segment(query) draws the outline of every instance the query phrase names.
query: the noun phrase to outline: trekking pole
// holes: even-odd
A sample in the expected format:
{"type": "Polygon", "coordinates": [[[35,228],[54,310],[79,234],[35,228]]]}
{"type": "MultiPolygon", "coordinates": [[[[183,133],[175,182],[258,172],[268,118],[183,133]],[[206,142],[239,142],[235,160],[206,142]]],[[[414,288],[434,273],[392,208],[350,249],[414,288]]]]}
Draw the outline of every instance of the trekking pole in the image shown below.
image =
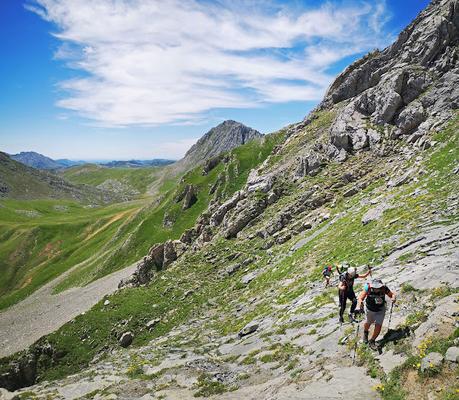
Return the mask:
{"type": "Polygon", "coordinates": [[[391,319],[393,310],[394,302],[391,302],[391,305],[389,318],[388,327],[388,332],[390,329],[391,319]]]}
{"type": "Polygon", "coordinates": [[[357,324],[355,340],[354,349],[353,357],[352,361],[352,365],[356,364],[355,363],[355,360],[357,348],[358,341],[359,335],[359,331],[361,319],[357,324]]]}

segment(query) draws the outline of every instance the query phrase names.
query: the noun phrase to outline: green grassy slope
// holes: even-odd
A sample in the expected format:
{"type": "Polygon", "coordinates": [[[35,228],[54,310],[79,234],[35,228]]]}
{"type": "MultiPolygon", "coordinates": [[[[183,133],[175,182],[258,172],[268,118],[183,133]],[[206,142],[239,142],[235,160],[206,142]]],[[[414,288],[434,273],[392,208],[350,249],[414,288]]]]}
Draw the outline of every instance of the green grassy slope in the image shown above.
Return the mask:
{"type": "Polygon", "coordinates": [[[142,206],[141,202],[131,202],[93,208],[89,208],[79,203],[70,201],[44,200],[2,200],[0,204],[0,272],[0,309],[8,306],[27,296],[39,287],[78,263],[92,259],[96,260],[98,255],[102,254],[119,228],[142,206]]]}
{"type": "Polygon", "coordinates": [[[109,179],[118,181],[132,188],[142,194],[146,193],[150,185],[158,179],[162,169],[161,167],[129,168],[110,168],[92,164],[84,164],[86,165],[77,166],[63,170],[62,175],[70,182],[78,184],[85,184],[95,186],[99,185],[109,179]]]}

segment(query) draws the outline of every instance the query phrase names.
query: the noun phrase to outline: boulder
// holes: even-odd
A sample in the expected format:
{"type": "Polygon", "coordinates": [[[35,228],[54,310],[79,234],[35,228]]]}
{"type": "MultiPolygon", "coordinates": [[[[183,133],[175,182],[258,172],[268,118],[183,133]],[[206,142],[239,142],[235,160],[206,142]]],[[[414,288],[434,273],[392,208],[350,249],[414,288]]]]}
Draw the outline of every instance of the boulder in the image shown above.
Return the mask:
{"type": "Polygon", "coordinates": [[[136,269],[133,275],[134,279],[132,283],[136,286],[143,285],[150,281],[153,273],[152,268],[157,265],[151,260],[153,259],[149,256],[145,256],[137,265],[136,269]]]}
{"type": "Polygon", "coordinates": [[[0,400],[19,400],[19,397],[13,393],[3,388],[0,388],[0,400]]]}
{"type": "Polygon", "coordinates": [[[421,361],[421,372],[427,372],[430,370],[436,369],[440,368],[442,364],[444,359],[442,355],[441,354],[436,352],[434,352],[427,354],[421,361]]]}
{"type": "Polygon", "coordinates": [[[316,152],[312,152],[307,155],[302,157],[297,157],[297,166],[295,172],[295,176],[303,177],[308,175],[312,176],[316,175],[319,171],[320,167],[324,164],[321,156],[316,152]]]}
{"type": "Polygon", "coordinates": [[[126,348],[127,347],[132,344],[132,343],[134,336],[132,332],[128,331],[128,332],[123,333],[119,339],[119,343],[121,346],[126,348]]]}
{"type": "Polygon", "coordinates": [[[150,332],[160,321],[160,319],[154,319],[147,322],[146,327],[150,332]]]}
{"type": "Polygon", "coordinates": [[[362,224],[365,225],[373,221],[379,220],[382,216],[384,212],[384,211],[388,210],[392,208],[392,206],[384,202],[374,207],[369,209],[363,216],[361,220],[362,224]]]}
{"type": "Polygon", "coordinates": [[[238,336],[240,338],[251,334],[257,331],[259,327],[259,323],[255,322],[252,321],[239,331],[238,336]]]}
{"type": "Polygon", "coordinates": [[[242,265],[241,263],[237,263],[229,266],[225,269],[226,274],[230,276],[237,272],[241,267],[242,265]]]}
{"type": "Polygon", "coordinates": [[[354,187],[351,188],[344,192],[343,196],[346,197],[351,197],[358,193],[358,188],[354,187]]]}
{"type": "Polygon", "coordinates": [[[405,108],[401,113],[400,113],[395,122],[400,131],[401,134],[406,134],[410,133],[418,127],[425,119],[424,112],[421,102],[416,102],[405,108]]]}
{"type": "Polygon", "coordinates": [[[253,271],[245,275],[241,278],[241,283],[245,285],[247,285],[258,276],[258,272],[257,271],[253,271]]]}
{"type": "Polygon", "coordinates": [[[445,360],[448,361],[456,363],[459,363],[459,347],[454,346],[449,348],[448,349],[445,355],[445,360]]]}
{"type": "Polygon", "coordinates": [[[397,187],[407,183],[411,180],[415,172],[415,170],[413,169],[409,169],[409,170],[397,178],[393,179],[395,180],[390,180],[387,185],[389,187],[397,187]]]}

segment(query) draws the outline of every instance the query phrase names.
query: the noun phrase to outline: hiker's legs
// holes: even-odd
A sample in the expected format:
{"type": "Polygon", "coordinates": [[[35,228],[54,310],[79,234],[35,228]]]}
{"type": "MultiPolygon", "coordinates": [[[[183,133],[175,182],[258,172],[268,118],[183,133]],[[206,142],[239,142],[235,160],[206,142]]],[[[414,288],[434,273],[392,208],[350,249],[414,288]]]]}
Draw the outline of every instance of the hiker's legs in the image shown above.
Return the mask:
{"type": "Polygon", "coordinates": [[[348,290],[348,296],[347,296],[352,303],[351,305],[350,312],[352,314],[354,314],[357,304],[357,299],[355,293],[353,289],[349,289],[351,290],[348,290]]]}
{"type": "Polygon", "coordinates": [[[339,298],[340,312],[339,310],[340,321],[344,320],[343,319],[345,309],[346,305],[347,296],[346,295],[346,291],[344,290],[339,290],[339,298]]]}
{"type": "Polygon", "coordinates": [[[373,325],[374,321],[374,315],[371,311],[366,308],[365,310],[365,314],[366,320],[365,318],[364,326],[363,339],[364,343],[367,343],[368,342],[369,330],[372,323],[373,325]]]}
{"type": "Polygon", "coordinates": [[[365,320],[364,330],[367,330],[367,325],[369,330],[370,325],[374,323],[375,327],[372,335],[370,341],[370,345],[375,342],[375,341],[379,334],[380,334],[385,315],[385,311],[384,309],[380,311],[375,312],[367,309],[366,312],[366,322],[365,320]]]}
{"type": "Polygon", "coordinates": [[[382,328],[382,325],[380,324],[375,323],[375,325],[373,333],[371,338],[372,342],[373,340],[374,342],[380,333],[382,328]]]}

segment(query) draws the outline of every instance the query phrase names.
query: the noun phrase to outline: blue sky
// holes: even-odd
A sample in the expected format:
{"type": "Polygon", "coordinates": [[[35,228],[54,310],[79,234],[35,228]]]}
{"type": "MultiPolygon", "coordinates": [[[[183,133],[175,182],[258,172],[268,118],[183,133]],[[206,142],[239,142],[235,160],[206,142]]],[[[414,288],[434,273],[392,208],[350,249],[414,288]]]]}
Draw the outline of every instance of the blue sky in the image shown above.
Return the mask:
{"type": "Polygon", "coordinates": [[[57,158],[83,159],[180,158],[193,142],[213,126],[226,119],[235,119],[266,134],[301,119],[317,104],[332,79],[351,62],[375,47],[384,48],[428,4],[428,0],[346,1],[215,1],[86,0],[2,0],[0,6],[0,149],[10,153],[32,150],[57,158]]]}

